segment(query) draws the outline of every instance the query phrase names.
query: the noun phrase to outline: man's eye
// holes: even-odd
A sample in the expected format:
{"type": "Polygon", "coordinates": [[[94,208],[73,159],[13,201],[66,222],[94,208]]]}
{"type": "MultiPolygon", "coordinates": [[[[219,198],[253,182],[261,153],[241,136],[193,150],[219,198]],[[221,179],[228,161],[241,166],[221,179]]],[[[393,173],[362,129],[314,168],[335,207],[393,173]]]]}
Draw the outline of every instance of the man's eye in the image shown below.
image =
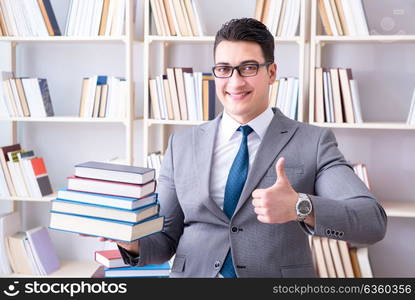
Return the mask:
{"type": "Polygon", "coordinates": [[[241,66],[241,69],[247,71],[251,71],[256,69],[256,66],[254,65],[245,65],[241,66]]]}
{"type": "Polygon", "coordinates": [[[218,67],[215,69],[219,72],[223,72],[221,73],[228,72],[229,71],[229,67],[218,67]]]}

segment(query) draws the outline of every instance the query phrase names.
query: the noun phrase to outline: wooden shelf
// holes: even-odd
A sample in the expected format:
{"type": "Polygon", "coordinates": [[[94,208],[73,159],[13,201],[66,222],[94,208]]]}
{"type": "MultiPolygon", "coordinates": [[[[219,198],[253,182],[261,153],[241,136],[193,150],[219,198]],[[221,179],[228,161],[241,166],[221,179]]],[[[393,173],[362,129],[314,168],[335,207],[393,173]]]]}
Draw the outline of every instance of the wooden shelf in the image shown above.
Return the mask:
{"type": "Polygon", "coordinates": [[[150,126],[154,124],[165,125],[188,125],[190,126],[203,124],[204,123],[208,121],[198,121],[180,120],[162,120],[152,119],[148,119],[146,123],[150,126]]]}
{"type": "Polygon", "coordinates": [[[77,43],[82,42],[123,42],[123,43],[127,41],[127,38],[124,36],[95,36],[97,37],[87,36],[83,37],[77,36],[49,36],[47,37],[0,37],[0,42],[12,42],[16,43],[37,42],[73,42],[77,43]]]}
{"type": "Polygon", "coordinates": [[[100,264],[94,261],[61,261],[61,268],[53,273],[46,276],[34,275],[22,274],[18,274],[14,273],[9,275],[1,275],[0,277],[14,277],[18,278],[31,277],[50,277],[73,278],[90,278],[94,273],[100,266],[100,264]]]}
{"type": "Polygon", "coordinates": [[[0,121],[6,121],[29,122],[70,122],[75,123],[73,122],[86,123],[124,123],[128,121],[126,119],[116,118],[84,118],[73,116],[56,116],[54,117],[20,117],[4,118],[0,118],[0,121]]]}
{"type": "Polygon", "coordinates": [[[386,201],[381,203],[385,210],[388,217],[400,217],[411,218],[415,218],[415,202],[398,202],[386,201]]]}
{"type": "Polygon", "coordinates": [[[330,36],[320,35],[315,37],[315,41],[318,43],[323,42],[327,43],[332,42],[354,42],[352,43],[373,42],[415,42],[415,35],[380,35],[358,36],[330,36]]]}
{"type": "Polygon", "coordinates": [[[353,123],[324,123],[310,122],[310,124],[322,127],[336,128],[359,129],[373,129],[388,130],[392,129],[399,130],[415,130],[415,125],[411,125],[404,123],[385,122],[381,122],[353,123]]]}
{"type": "Polygon", "coordinates": [[[49,202],[57,197],[57,192],[54,192],[54,193],[41,198],[25,197],[15,196],[17,197],[0,197],[0,201],[20,201],[39,202],[49,202]]]}

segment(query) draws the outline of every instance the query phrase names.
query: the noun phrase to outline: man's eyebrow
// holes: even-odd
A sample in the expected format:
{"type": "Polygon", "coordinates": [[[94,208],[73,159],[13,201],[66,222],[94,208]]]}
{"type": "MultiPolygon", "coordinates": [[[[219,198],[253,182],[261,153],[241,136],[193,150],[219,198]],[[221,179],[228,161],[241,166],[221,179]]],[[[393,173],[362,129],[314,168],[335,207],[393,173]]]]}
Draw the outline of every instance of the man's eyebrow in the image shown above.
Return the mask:
{"type": "MultiPolygon", "coordinates": [[[[255,63],[259,63],[258,61],[254,60],[244,60],[246,61],[242,61],[240,64],[255,63]]],[[[228,65],[226,66],[230,65],[229,63],[225,62],[219,62],[214,65],[228,65]]]]}

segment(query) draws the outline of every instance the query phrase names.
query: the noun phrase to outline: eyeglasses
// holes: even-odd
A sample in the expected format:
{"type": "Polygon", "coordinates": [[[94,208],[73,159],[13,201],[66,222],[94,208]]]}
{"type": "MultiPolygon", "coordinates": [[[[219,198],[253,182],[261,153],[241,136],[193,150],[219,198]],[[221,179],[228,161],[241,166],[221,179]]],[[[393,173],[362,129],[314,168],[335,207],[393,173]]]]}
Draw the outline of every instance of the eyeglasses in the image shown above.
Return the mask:
{"type": "Polygon", "coordinates": [[[266,62],[261,64],[255,63],[247,63],[239,65],[234,67],[232,66],[224,65],[214,66],[212,69],[214,76],[218,78],[228,78],[232,77],[234,70],[236,69],[241,77],[252,77],[257,75],[259,68],[259,67],[266,66],[267,66],[273,63],[271,62],[266,62]]]}

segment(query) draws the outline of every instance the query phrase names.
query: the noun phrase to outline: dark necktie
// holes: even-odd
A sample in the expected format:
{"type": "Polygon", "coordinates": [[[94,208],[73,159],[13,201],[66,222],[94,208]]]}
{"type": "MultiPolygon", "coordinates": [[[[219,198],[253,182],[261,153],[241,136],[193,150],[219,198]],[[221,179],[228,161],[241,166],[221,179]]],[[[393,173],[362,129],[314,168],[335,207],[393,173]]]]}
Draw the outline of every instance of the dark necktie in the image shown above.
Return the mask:
{"type": "MultiPolygon", "coordinates": [[[[247,142],[248,136],[253,130],[250,126],[247,125],[238,127],[238,131],[242,131],[242,140],[237,154],[232,164],[226,183],[224,197],[224,205],[223,210],[230,220],[231,219],[238,202],[247,177],[249,165],[249,155],[247,142]]],[[[230,249],[220,272],[223,277],[235,278],[236,274],[233,265],[231,252],[230,249]]]]}

